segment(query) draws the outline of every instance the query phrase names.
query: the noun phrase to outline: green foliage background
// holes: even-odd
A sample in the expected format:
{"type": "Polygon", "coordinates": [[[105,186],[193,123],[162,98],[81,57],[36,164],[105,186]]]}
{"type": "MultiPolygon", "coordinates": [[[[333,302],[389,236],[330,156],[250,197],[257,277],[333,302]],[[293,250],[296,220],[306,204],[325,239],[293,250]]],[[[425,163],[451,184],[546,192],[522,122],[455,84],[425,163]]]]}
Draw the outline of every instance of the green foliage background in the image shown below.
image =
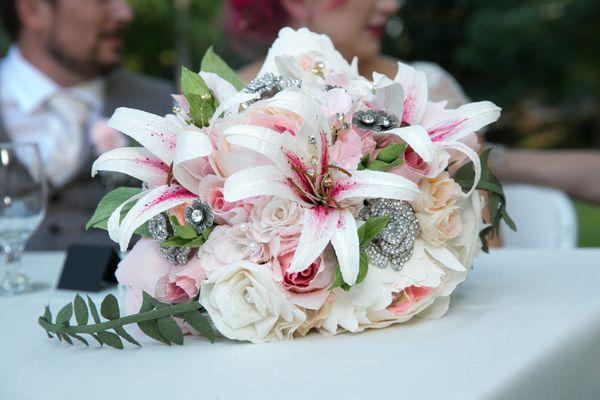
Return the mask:
{"type": "MultiPolygon", "coordinates": [[[[537,148],[600,148],[600,1],[593,0],[404,0],[395,25],[402,27],[400,36],[385,38],[384,50],[388,54],[407,61],[420,60],[436,62],[454,75],[473,99],[490,99],[504,108],[503,117],[488,133],[489,140],[518,147],[537,148]]],[[[236,52],[225,34],[222,22],[222,0],[130,0],[137,17],[129,30],[125,63],[131,69],[167,79],[177,79],[181,64],[198,70],[202,56],[210,45],[235,68],[249,61],[236,52]]],[[[600,246],[600,224],[589,221],[600,221],[600,210],[595,206],[577,203],[581,226],[581,244],[600,246]]],[[[6,38],[0,36],[0,50],[6,47],[6,38]]]]}

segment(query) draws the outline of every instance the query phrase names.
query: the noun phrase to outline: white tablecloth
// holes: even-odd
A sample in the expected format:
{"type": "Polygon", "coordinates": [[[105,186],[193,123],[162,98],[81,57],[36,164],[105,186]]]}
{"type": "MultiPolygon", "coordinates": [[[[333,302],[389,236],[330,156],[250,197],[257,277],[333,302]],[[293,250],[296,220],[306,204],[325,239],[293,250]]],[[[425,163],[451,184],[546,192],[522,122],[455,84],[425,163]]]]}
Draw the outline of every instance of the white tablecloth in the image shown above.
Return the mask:
{"type": "MultiPolygon", "coordinates": [[[[522,250],[501,250],[480,259],[470,277],[456,292],[449,314],[440,320],[416,321],[405,325],[353,335],[330,337],[315,335],[289,342],[254,345],[221,340],[212,345],[201,338],[187,338],[184,346],[167,346],[147,341],[141,350],[128,345],[124,351],[97,347],[69,346],[47,338],[36,321],[48,301],[55,312],[74,296],[73,292],[50,290],[12,298],[0,298],[0,400],[79,399],[329,399],[600,399],[600,249],[557,252],[522,250]]],[[[56,284],[64,255],[56,253],[38,253],[25,256],[26,268],[33,280],[56,284]]]]}

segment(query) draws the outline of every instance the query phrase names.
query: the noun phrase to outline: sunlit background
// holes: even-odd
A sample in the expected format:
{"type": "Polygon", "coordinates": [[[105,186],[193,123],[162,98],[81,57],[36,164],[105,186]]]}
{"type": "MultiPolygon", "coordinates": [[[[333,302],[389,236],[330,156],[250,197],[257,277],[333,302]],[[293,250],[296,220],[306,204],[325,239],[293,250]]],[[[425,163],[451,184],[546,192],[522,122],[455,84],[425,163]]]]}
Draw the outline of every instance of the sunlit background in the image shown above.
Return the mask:
{"type": "MultiPolygon", "coordinates": [[[[600,148],[600,1],[594,0],[405,0],[398,15],[388,25],[384,52],[403,60],[435,61],[455,76],[472,99],[490,99],[504,108],[503,118],[488,133],[488,140],[516,147],[545,149],[554,148],[600,148]]],[[[166,79],[176,79],[181,64],[197,69],[202,55],[209,45],[214,44],[216,51],[237,68],[250,60],[229,45],[221,20],[223,2],[216,0],[130,0],[137,17],[129,30],[125,65],[134,70],[166,79]]],[[[580,246],[600,246],[600,207],[576,201],[580,230],[580,246]]],[[[7,47],[6,37],[0,35],[0,50],[7,47]]]]}

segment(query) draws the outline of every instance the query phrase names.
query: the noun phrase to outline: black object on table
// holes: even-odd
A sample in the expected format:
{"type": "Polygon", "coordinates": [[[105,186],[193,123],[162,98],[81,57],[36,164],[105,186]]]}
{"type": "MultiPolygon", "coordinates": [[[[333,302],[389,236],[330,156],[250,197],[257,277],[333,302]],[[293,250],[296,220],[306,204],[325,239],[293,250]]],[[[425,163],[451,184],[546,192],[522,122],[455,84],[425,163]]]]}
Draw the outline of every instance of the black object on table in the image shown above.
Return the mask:
{"type": "Polygon", "coordinates": [[[97,292],[111,286],[116,285],[117,281],[114,274],[120,259],[114,248],[109,246],[77,245],[73,245],[68,248],[66,258],[57,288],[59,289],[76,290],[92,292],[97,292]]]}

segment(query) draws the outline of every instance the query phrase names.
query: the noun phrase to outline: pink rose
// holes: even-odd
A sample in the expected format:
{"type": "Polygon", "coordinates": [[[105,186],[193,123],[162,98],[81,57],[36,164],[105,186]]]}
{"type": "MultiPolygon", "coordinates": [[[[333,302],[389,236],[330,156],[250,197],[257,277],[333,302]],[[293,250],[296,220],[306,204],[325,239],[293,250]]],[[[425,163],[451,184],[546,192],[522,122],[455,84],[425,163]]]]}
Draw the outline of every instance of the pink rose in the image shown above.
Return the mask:
{"type": "Polygon", "coordinates": [[[337,163],[344,168],[349,170],[356,169],[363,156],[363,150],[362,152],[363,145],[360,137],[354,130],[344,130],[338,137],[335,143],[330,150],[330,154],[331,160],[337,163]]]}
{"type": "Polygon", "coordinates": [[[280,252],[275,257],[273,268],[274,280],[279,283],[287,292],[289,298],[292,303],[302,307],[314,310],[318,310],[325,302],[329,293],[329,288],[333,281],[335,274],[335,264],[332,255],[327,251],[316,259],[310,266],[303,271],[291,273],[287,271],[293,258],[298,242],[298,237],[296,237],[281,243],[280,252]]]}
{"type": "Polygon", "coordinates": [[[235,225],[243,222],[247,222],[251,205],[241,201],[233,202],[228,202],[224,200],[223,193],[224,179],[214,175],[207,175],[200,181],[199,188],[199,196],[204,201],[212,208],[216,223],[220,225],[235,225]]]}
{"type": "Polygon", "coordinates": [[[409,286],[399,293],[393,293],[393,301],[390,306],[387,307],[386,310],[396,316],[401,316],[409,313],[413,310],[420,300],[424,299],[433,289],[428,287],[409,286]]]}
{"type": "Polygon", "coordinates": [[[127,146],[128,144],[128,140],[125,135],[110,127],[106,119],[99,119],[93,126],[90,133],[92,143],[94,146],[95,150],[98,155],[117,148],[127,146]]]}

